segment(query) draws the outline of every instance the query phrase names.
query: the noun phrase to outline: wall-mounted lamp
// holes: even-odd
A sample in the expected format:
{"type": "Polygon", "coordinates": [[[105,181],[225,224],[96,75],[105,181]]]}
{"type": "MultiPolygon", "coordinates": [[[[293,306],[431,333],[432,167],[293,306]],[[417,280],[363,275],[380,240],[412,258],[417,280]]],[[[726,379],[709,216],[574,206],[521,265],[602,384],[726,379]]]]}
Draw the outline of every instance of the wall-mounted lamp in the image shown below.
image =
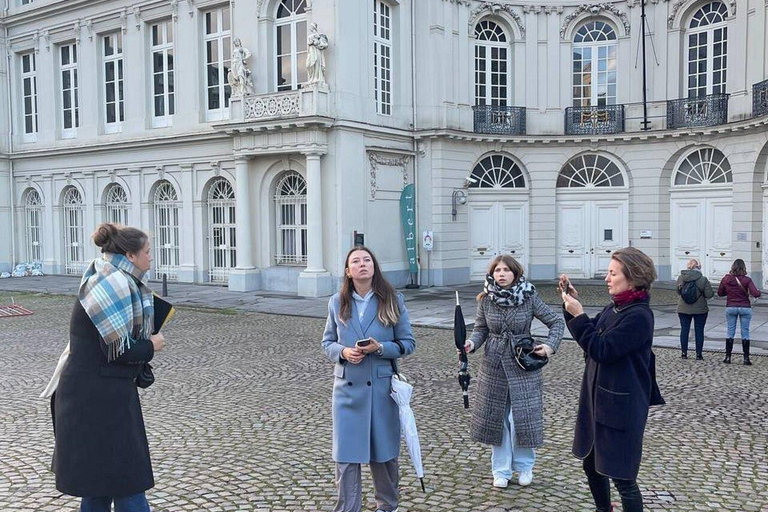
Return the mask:
{"type": "Polygon", "coordinates": [[[457,207],[459,204],[463,205],[467,203],[467,196],[463,189],[455,189],[452,194],[452,208],[451,212],[452,216],[452,220],[456,220],[457,212],[457,207]]]}

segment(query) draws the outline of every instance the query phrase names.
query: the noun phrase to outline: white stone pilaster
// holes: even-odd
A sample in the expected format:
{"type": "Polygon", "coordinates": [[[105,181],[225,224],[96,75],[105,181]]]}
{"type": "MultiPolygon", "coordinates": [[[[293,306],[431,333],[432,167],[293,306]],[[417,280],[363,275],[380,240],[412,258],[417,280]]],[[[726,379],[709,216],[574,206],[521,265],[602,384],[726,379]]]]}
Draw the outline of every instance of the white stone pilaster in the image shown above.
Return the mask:
{"type": "Polygon", "coordinates": [[[254,212],[251,200],[252,195],[251,191],[250,160],[246,157],[238,157],[235,161],[235,187],[237,234],[237,265],[230,273],[228,286],[232,291],[252,291],[260,288],[260,271],[254,267],[253,236],[253,226],[252,219],[254,212]]]}
{"type": "Polygon", "coordinates": [[[323,225],[321,156],[321,152],[306,152],[307,186],[307,237],[308,249],[306,270],[299,275],[298,282],[298,295],[303,296],[316,297],[330,295],[333,290],[333,281],[329,272],[324,268],[323,257],[323,225]]]}

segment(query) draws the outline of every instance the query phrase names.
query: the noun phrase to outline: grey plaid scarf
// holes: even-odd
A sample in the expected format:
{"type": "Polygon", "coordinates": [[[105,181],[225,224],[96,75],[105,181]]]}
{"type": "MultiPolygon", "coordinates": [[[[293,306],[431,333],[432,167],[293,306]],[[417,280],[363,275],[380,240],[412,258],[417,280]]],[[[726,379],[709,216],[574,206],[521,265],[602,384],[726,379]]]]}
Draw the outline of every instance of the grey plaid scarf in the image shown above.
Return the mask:
{"type": "Polygon", "coordinates": [[[112,361],[128,350],[137,339],[148,339],[153,329],[154,310],[152,292],[142,281],[144,274],[123,255],[104,252],[101,257],[94,260],[85,272],[80,285],[78,297],[82,305],[108,347],[108,360],[112,361]]]}
{"type": "Polygon", "coordinates": [[[535,292],[535,287],[526,280],[524,276],[520,276],[517,283],[508,289],[501,288],[489,273],[485,279],[484,291],[496,305],[503,307],[519,306],[529,297],[535,292]]]}

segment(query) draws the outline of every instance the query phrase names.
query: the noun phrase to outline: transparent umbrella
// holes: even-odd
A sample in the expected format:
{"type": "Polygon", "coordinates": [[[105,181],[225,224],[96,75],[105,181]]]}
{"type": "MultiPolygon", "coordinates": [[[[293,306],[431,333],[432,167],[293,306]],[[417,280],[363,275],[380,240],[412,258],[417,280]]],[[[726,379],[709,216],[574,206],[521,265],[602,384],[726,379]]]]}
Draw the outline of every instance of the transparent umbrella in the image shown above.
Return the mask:
{"type": "Polygon", "coordinates": [[[410,401],[413,391],[413,386],[405,381],[402,377],[397,375],[392,378],[392,391],[390,395],[397,404],[399,409],[399,415],[402,435],[405,440],[408,451],[417,476],[420,480],[422,491],[426,492],[423,479],[424,475],[419,437],[415,419],[413,411],[410,405],[410,401]]]}

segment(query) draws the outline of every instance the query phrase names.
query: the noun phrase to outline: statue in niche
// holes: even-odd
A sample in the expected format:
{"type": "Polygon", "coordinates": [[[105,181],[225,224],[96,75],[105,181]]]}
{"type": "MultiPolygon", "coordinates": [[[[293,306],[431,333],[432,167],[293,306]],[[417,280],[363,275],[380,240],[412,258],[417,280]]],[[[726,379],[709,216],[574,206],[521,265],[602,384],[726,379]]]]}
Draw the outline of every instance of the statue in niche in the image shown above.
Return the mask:
{"type": "Polygon", "coordinates": [[[231,68],[228,74],[228,82],[232,90],[232,96],[235,97],[249,95],[254,93],[252,77],[251,71],[247,67],[246,62],[252,55],[250,51],[243,46],[240,39],[236,38],[233,43],[231,62],[231,68]]]}
{"type": "Polygon", "coordinates": [[[329,46],[328,37],[324,34],[319,34],[317,30],[317,24],[313,22],[310,26],[310,30],[307,42],[308,52],[306,61],[308,81],[309,84],[327,85],[325,79],[325,69],[326,71],[324,52],[329,46]]]}

